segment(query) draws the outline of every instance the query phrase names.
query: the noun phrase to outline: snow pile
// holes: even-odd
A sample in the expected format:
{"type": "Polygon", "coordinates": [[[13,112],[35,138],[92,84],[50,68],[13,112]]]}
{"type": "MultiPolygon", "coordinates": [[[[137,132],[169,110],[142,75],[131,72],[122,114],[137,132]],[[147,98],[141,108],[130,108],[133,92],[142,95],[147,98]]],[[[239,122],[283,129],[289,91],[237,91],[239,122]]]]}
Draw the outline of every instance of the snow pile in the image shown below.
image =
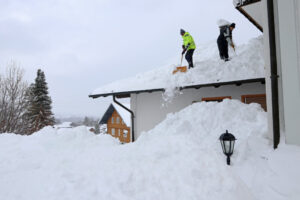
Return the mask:
{"type": "Polygon", "coordinates": [[[241,5],[248,0],[233,0],[233,4],[235,7],[241,5]]]}
{"type": "Polygon", "coordinates": [[[194,104],[177,113],[169,114],[165,120],[151,131],[143,133],[141,137],[134,143],[122,145],[115,139],[108,135],[94,135],[82,127],[71,129],[58,129],[46,128],[31,136],[22,136],[10,134],[0,134],[0,199],[11,200],[28,200],[37,199],[50,200],[65,199],[80,200],[84,199],[147,200],[164,200],[168,199],[189,200],[193,199],[218,200],[250,200],[258,199],[295,200],[300,198],[300,175],[298,171],[300,166],[300,147],[281,145],[278,150],[274,151],[266,138],[267,124],[266,113],[256,104],[246,105],[234,100],[225,100],[221,103],[203,102],[194,104]],[[227,129],[237,137],[235,152],[232,157],[232,166],[227,166],[218,138],[227,129]]]}
{"type": "Polygon", "coordinates": [[[227,26],[231,24],[231,23],[224,19],[220,19],[217,21],[217,25],[220,27],[227,26]]]}
{"type": "Polygon", "coordinates": [[[180,63],[159,68],[137,75],[134,77],[114,82],[110,84],[101,87],[95,90],[91,93],[92,95],[116,92],[133,91],[151,89],[158,89],[163,88],[169,90],[174,90],[174,88],[181,86],[185,86],[209,83],[223,82],[230,81],[264,77],[263,39],[264,38],[261,37],[250,40],[248,44],[239,46],[236,49],[235,53],[231,48],[229,53],[232,59],[230,62],[225,62],[220,60],[216,42],[212,42],[205,45],[198,45],[194,55],[194,59],[195,67],[186,73],[177,73],[172,76],[172,72],[180,63]]]}

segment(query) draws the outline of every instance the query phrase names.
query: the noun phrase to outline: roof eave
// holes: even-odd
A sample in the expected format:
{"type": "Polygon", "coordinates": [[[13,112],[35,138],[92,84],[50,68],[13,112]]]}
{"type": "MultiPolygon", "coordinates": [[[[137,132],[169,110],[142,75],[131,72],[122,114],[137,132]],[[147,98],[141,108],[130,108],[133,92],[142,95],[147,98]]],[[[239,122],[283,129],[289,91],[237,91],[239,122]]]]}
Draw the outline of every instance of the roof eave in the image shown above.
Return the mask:
{"type": "MultiPolygon", "coordinates": [[[[194,88],[195,89],[199,89],[203,87],[213,87],[217,88],[221,86],[230,85],[234,85],[239,86],[246,83],[250,83],[261,82],[263,85],[265,82],[265,78],[253,78],[255,79],[236,80],[237,81],[220,82],[204,84],[190,85],[188,86],[178,87],[179,90],[190,89],[194,88]]],[[[166,91],[165,90],[164,88],[160,88],[158,89],[139,90],[131,91],[115,92],[99,94],[91,95],[88,96],[91,98],[95,98],[111,96],[115,95],[115,96],[119,98],[123,98],[130,97],[130,94],[149,93],[162,91],[166,91]]]]}

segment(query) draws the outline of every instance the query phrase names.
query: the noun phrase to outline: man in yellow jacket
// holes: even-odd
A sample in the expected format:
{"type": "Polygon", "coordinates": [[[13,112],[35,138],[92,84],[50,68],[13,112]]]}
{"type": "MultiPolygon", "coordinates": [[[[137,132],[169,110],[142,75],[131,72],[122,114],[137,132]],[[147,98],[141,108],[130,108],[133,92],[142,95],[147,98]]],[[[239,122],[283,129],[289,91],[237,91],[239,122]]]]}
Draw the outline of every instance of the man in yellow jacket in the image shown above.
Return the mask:
{"type": "Polygon", "coordinates": [[[182,29],[180,29],[180,33],[183,39],[183,43],[182,48],[183,48],[182,55],[186,53],[185,57],[189,65],[189,69],[194,67],[193,64],[193,55],[194,51],[196,48],[196,46],[194,42],[193,38],[189,33],[182,29]]]}

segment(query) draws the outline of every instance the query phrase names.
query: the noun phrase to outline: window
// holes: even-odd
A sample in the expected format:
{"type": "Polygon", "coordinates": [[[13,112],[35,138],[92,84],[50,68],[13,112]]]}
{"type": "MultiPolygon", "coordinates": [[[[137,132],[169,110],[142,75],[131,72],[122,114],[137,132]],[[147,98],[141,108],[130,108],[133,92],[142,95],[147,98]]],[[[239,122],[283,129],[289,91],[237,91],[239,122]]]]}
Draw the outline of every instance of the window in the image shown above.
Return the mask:
{"type": "Polygon", "coordinates": [[[123,138],[127,138],[128,134],[128,130],[124,130],[123,133],[123,138]]]}
{"type": "Polygon", "coordinates": [[[120,122],[120,118],[118,116],[116,119],[116,123],[119,124],[120,122]]]}
{"type": "Polygon", "coordinates": [[[252,103],[256,103],[260,104],[262,108],[266,111],[267,111],[266,98],[266,94],[253,94],[249,95],[242,95],[241,97],[241,101],[244,103],[248,104],[252,103]]]}
{"type": "Polygon", "coordinates": [[[113,127],[111,130],[112,135],[115,136],[115,129],[113,127]]]}
{"type": "Polygon", "coordinates": [[[224,99],[229,98],[227,99],[232,99],[231,96],[223,96],[221,97],[208,97],[202,98],[202,101],[210,102],[213,101],[218,102],[222,102],[224,99]]]}
{"type": "Polygon", "coordinates": [[[118,129],[118,136],[121,136],[121,131],[122,130],[118,129]]]}
{"type": "Polygon", "coordinates": [[[114,121],[114,117],[111,118],[111,122],[113,125],[114,121]]]}

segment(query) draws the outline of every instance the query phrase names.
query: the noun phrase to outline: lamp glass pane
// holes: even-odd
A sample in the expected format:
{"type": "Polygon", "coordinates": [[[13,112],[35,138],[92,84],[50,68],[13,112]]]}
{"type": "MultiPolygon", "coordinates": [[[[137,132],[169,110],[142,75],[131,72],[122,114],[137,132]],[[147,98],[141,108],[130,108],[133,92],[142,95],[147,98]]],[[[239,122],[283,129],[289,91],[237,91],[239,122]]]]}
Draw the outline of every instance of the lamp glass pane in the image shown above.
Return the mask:
{"type": "Polygon", "coordinates": [[[231,145],[230,154],[232,154],[233,153],[235,141],[233,141],[235,140],[231,141],[231,145]]]}
{"type": "Polygon", "coordinates": [[[231,148],[230,143],[230,141],[224,141],[225,152],[226,154],[230,153],[231,148]]]}

